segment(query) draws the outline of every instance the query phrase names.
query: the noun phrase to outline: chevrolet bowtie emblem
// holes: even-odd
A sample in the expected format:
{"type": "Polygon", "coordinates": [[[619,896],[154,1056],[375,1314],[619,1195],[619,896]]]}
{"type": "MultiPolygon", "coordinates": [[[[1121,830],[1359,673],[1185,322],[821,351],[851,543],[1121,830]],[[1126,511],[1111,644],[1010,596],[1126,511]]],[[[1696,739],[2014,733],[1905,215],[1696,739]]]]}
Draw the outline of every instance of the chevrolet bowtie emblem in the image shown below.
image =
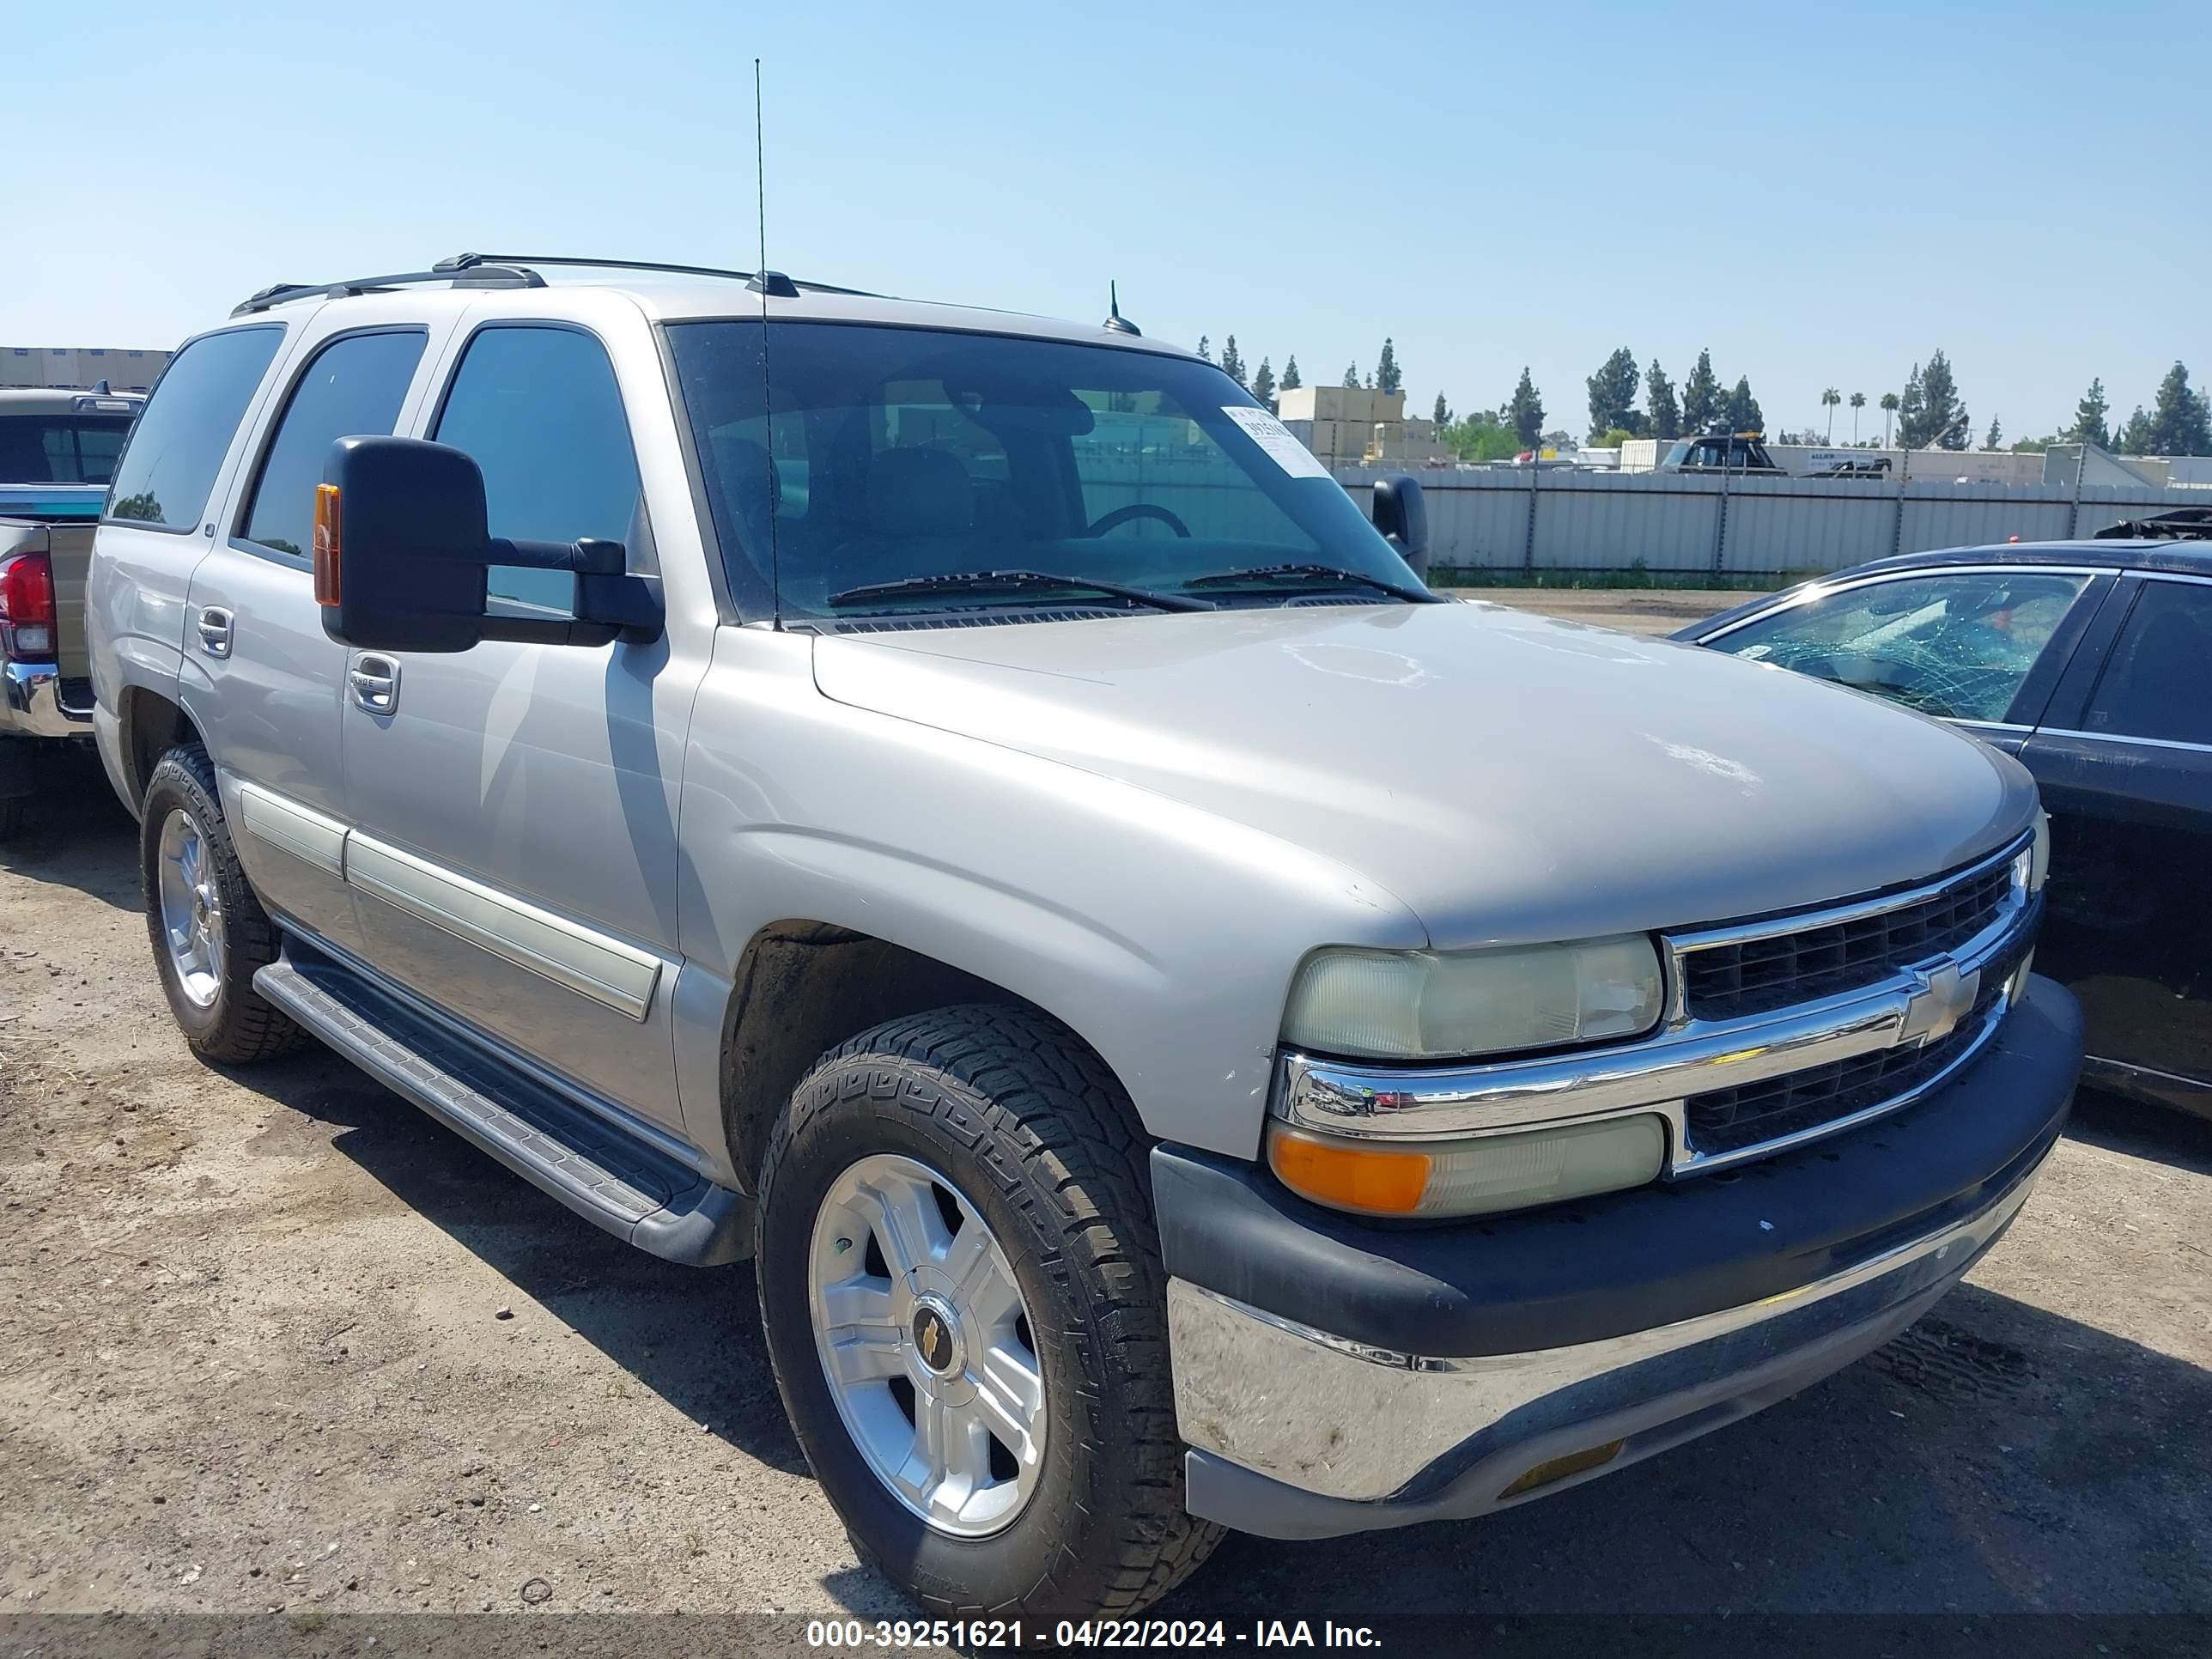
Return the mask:
{"type": "Polygon", "coordinates": [[[1899,1035],[1899,1042],[1922,1044],[1936,1042],[1949,1035],[1973,1008],[1978,994],[1980,972],[1962,973],[1955,963],[1946,963],[1930,969],[1914,970],[1917,983],[1907,1001],[1899,1035]]]}

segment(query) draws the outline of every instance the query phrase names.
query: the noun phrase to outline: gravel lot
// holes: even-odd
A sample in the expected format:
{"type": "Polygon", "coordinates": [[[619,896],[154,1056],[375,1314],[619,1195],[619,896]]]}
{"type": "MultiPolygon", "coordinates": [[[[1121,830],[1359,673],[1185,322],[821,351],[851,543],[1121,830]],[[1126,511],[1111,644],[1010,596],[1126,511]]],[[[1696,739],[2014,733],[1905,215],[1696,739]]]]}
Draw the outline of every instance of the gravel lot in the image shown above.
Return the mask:
{"type": "MultiPolygon", "coordinates": [[[[754,1319],[750,1267],[702,1272],[665,1265],[607,1239],[341,1062],[319,1052],[232,1075],[192,1060],[169,1022],[149,963],[131,826],[94,768],[0,856],[0,1176],[8,1246],[0,1262],[0,1613],[788,1611],[900,1616],[905,1605],[856,1562],[784,1426],[754,1319]]],[[[1887,1351],[1755,1419],[1611,1479],[1489,1521],[1307,1546],[1233,1538],[1165,1612],[1248,1618],[1334,1612],[2212,1612],[2212,1485],[2203,1438],[2212,1415],[2212,1126],[2089,1099],[2019,1225],[1962,1291],[1887,1351]]]]}

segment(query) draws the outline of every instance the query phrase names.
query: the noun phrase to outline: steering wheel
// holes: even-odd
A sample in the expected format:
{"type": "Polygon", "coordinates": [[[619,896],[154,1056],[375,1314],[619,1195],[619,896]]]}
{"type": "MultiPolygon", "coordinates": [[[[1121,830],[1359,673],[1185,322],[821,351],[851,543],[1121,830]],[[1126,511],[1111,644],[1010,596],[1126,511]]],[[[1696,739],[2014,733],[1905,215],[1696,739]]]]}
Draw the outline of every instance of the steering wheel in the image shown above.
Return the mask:
{"type": "Polygon", "coordinates": [[[1174,513],[1162,506],[1151,502],[1135,502],[1111,510],[1090,525],[1084,533],[1088,538],[1099,537],[1123,524],[1144,518],[1154,518],[1166,524],[1176,537],[1188,539],[1191,533],[1186,524],[1174,513]]]}

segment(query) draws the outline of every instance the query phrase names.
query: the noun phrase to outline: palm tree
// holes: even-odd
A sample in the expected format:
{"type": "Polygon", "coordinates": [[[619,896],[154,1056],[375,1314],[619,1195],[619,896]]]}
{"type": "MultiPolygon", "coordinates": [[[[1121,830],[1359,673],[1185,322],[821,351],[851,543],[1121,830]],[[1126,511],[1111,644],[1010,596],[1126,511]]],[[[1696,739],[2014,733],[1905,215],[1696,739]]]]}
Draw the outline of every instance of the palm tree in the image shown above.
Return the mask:
{"type": "Polygon", "coordinates": [[[1848,403],[1854,411],[1853,447],[1856,447],[1858,441],[1859,411],[1863,410],[1868,401],[1863,392],[1855,392],[1849,396],[1848,403]]]}
{"type": "Polygon", "coordinates": [[[1886,450],[1890,444],[1891,418],[1900,407],[1900,399],[1896,392],[1884,392],[1879,401],[1879,405],[1885,414],[1885,422],[1883,447],[1886,450]]]}
{"type": "Polygon", "coordinates": [[[1820,398],[1821,404],[1828,411],[1826,441],[1832,442],[1833,409],[1843,402],[1843,396],[1837,388],[1831,386],[1824,389],[1820,398]]]}

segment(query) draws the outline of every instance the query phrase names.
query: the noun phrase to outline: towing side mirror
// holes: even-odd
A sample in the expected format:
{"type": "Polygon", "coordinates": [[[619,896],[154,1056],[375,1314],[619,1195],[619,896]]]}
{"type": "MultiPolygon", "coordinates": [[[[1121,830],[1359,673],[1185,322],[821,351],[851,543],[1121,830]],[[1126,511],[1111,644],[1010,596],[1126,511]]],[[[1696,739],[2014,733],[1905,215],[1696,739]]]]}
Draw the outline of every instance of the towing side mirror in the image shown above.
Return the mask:
{"type": "Polygon", "coordinates": [[[489,537],[482,469],[465,451],[422,440],[354,435],[334,442],[315,498],[313,588],[326,635],[356,648],[448,653],[468,650],[486,639],[583,646],[659,637],[664,614],[657,579],[627,574],[623,544],[601,539],[562,543],[513,541],[489,537]],[[573,617],[487,616],[488,572],[496,565],[571,573],[576,591],[573,617]]]}
{"type": "Polygon", "coordinates": [[[1378,478],[1372,486],[1370,515],[1372,522],[1425,586],[1428,571],[1429,540],[1424,491],[1418,481],[1407,474],[1395,474],[1378,478]]]}

